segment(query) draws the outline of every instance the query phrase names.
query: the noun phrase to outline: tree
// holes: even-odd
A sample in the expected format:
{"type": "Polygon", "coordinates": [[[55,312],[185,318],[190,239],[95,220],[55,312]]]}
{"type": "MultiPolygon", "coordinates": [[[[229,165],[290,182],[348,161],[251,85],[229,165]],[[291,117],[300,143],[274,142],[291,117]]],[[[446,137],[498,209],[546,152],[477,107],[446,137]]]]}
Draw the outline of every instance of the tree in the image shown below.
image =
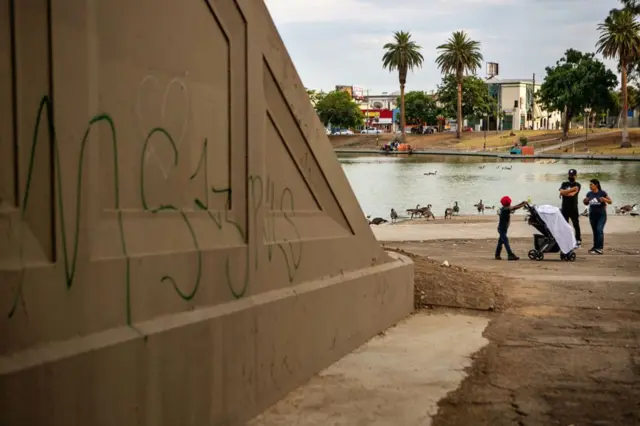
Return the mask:
{"type": "Polygon", "coordinates": [[[627,113],[628,109],[627,88],[627,79],[628,65],[637,60],[640,47],[640,25],[636,19],[634,14],[629,10],[624,9],[622,10],[612,10],[604,22],[598,25],[600,36],[596,44],[598,53],[602,53],[603,57],[618,59],[621,72],[622,107],[623,111],[622,118],[622,136],[621,147],[631,147],[628,134],[628,124],[627,113]]]}
{"type": "Polygon", "coordinates": [[[553,66],[546,67],[546,77],[540,89],[536,94],[539,103],[543,105],[547,111],[564,111],[563,118],[563,139],[568,138],[568,126],[573,117],[583,112],[585,107],[590,106],[594,112],[606,110],[611,108],[611,98],[610,91],[617,86],[617,76],[600,61],[596,59],[594,53],[584,53],[570,48],[561,59],[553,66]]]}
{"type": "Polygon", "coordinates": [[[306,91],[309,97],[311,102],[314,107],[320,100],[326,96],[326,93],[321,90],[319,92],[315,90],[311,89],[306,89],[306,91]]]}
{"type": "Polygon", "coordinates": [[[463,78],[466,72],[474,74],[476,69],[480,68],[483,57],[480,51],[480,43],[469,39],[464,31],[456,31],[446,43],[436,48],[442,53],[436,58],[436,63],[443,74],[451,74],[455,76],[457,84],[457,138],[461,139],[462,117],[462,96],[463,78]]]}
{"type": "Polygon", "coordinates": [[[330,125],[341,128],[348,128],[362,125],[364,118],[362,111],[347,92],[343,91],[333,91],[328,93],[318,101],[315,107],[321,120],[325,126],[330,125]]]}
{"type": "Polygon", "coordinates": [[[411,40],[411,33],[400,31],[394,33],[394,39],[395,43],[388,43],[384,45],[385,52],[382,59],[383,63],[383,67],[391,71],[397,70],[399,75],[400,91],[400,112],[401,134],[403,142],[406,136],[405,127],[405,87],[408,71],[421,67],[424,59],[420,52],[421,47],[411,40]]]}
{"type": "MultiPolygon", "coordinates": [[[[461,113],[463,118],[480,118],[486,115],[494,115],[497,107],[497,102],[495,98],[490,95],[488,85],[485,81],[478,77],[474,76],[463,76],[462,92],[461,113]]],[[[449,74],[444,76],[441,84],[438,88],[438,100],[443,105],[446,112],[449,116],[456,114],[456,109],[458,94],[458,82],[456,76],[449,74]]]]}
{"type": "MultiPolygon", "coordinates": [[[[411,91],[405,94],[405,118],[408,123],[413,124],[426,123],[431,124],[436,122],[436,118],[439,112],[436,102],[433,97],[428,95],[421,91],[411,91]]],[[[398,104],[402,103],[400,97],[398,100],[398,104]]]]}

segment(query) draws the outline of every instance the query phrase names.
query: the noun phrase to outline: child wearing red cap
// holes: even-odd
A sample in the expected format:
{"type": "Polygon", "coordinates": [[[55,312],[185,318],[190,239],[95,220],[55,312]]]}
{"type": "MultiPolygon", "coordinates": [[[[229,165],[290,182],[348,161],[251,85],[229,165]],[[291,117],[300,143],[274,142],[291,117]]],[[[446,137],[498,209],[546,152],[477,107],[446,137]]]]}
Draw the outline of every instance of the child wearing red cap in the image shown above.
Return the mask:
{"type": "Polygon", "coordinates": [[[505,196],[500,200],[502,207],[499,212],[499,220],[498,229],[499,237],[495,255],[495,260],[502,260],[501,256],[502,246],[504,245],[508,255],[508,260],[513,261],[520,259],[513,252],[510,247],[507,233],[510,222],[510,218],[512,213],[526,205],[527,203],[523,202],[515,206],[511,206],[511,197],[505,196]]]}

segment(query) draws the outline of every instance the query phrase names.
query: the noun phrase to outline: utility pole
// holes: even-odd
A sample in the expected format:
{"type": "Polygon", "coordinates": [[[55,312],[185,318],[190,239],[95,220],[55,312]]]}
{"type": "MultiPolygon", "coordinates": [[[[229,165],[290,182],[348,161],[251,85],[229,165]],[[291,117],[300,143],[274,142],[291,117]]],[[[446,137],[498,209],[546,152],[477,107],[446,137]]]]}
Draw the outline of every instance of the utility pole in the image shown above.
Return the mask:
{"type": "Polygon", "coordinates": [[[535,73],[533,73],[533,77],[532,96],[531,108],[532,126],[532,130],[535,130],[535,73]]]}

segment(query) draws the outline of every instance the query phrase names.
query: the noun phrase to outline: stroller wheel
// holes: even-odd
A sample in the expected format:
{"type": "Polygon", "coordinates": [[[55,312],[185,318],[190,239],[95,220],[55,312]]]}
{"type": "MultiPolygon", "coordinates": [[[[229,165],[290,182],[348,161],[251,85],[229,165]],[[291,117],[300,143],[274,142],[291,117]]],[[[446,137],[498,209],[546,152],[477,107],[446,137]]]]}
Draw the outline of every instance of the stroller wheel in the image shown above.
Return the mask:
{"type": "Polygon", "coordinates": [[[537,256],[536,260],[538,261],[542,261],[544,258],[544,254],[542,252],[538,252],[537,255],[537,256]]]}
{"type": "Polygon", "coordinates": [[[533,260],[537,259],[537,254],[538,254],[537,250],[531,250],[528,252],[528,256],[530,260],[533,260]]]}
{"type": "Polygon", "coordinates": [[[576,260],[576,256],[575,252],[572,251],[566,256],[567,260],[572,262],[576,260]]]}
{"type": "Polygon", "coordinates": [[[564,261],[568,260],[566,256],[562,253],[560,253],[560,258],[563,262],[564,261]]]}

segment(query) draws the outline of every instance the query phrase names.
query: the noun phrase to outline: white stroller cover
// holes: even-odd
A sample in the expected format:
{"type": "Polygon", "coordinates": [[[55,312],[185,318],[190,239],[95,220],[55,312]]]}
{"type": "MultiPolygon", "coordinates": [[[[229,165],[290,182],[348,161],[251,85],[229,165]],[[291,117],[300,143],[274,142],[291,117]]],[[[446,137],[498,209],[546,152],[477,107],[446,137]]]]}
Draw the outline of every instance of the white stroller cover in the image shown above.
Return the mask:
{"type": "Polygon", "coordinates": [[[534,207],[536,210],[556,241],[562,253],[566,254],[572,251],[576,246],[576,242],[573,229],[564,218],[559,208],[551,205],[542,205],[534,207]]]}

